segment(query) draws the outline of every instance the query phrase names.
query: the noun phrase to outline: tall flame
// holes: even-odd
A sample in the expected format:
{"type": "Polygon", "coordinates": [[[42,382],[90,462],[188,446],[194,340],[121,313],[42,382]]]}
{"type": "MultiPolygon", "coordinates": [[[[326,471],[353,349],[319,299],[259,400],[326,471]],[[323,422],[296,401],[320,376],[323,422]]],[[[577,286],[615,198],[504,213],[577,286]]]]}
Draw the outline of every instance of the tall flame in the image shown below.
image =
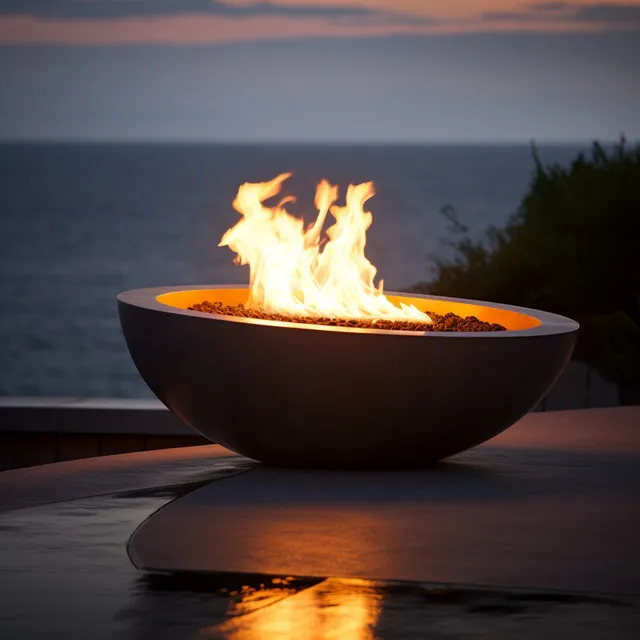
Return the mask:
{"type": "Polygon", "coordinates": [[[337,206],[338,188],[323,180],[317,187],[315,201],[318,215],[314,223],[305,231],[304,221],[289,214],[284,207],[293,197],[284,198],[274,207],[265,207],[264,202],[280,193],[282,183],[292,174],[284,173],[268,182],[242,184],[232,205],[242,215],[242,219],[224,234],[219,246],[228,246],[237,253],[236,262],[250,267],[250,296],[247,305],[267,312],[296,316],[405,320],[431,322],[429,316],[412,305],[395,306],[384,294],[382,280],[377,287],[374,280],[377,270],[365,256],[366,232],[372,222],[372,214],[364,209],[364,204],[375,194],[373,182],[348,186],[345,206],[337,206]],[[326,230],[327,241],[322,243],[322,231],[328,212],[335,218],[335,223],[326,230]]]}

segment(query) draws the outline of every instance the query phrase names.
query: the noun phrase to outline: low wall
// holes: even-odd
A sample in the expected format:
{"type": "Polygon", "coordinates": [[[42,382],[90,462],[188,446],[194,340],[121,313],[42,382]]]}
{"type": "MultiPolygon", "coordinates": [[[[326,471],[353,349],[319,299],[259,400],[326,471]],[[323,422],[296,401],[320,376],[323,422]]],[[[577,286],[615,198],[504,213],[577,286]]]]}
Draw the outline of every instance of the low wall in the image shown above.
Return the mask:
{"type": "Polygon", "coordinates": [[[592,368],[582,363],[571,361],[554,386],[539,404],[537,410],[547,411],[610,407],[619,405],[618,392],[616,386],[600,377],[592,368]]]}
{"type": "MultiPolygon", "coordinates": [[[[139,451],[207,444],[208,440],[196,434],[183,424],[156,399],[22,398],[0,397],[0,470],[98,456],[139,451]]],[[[588,367],[579,363],[571,362],[555,385],[537,407],[535,411],[550,411],[617,406],[618,400],[615,386],[603,380],[588,367]]]]}
{"type": "Polygon", "coordinates": [[[0,470],[50,463],[89,457],[158,449],[207,444],[208,440],[196,434],[183,424],[157,400],[57,398],[0,398],[0,470]]]}

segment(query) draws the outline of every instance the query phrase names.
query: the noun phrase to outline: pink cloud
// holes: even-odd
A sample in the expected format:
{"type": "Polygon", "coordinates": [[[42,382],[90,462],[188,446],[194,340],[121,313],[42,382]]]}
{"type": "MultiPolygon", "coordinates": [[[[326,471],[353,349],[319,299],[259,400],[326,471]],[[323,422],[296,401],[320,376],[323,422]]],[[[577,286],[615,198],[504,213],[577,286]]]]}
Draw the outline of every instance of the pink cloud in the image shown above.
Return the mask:
{"type": "Polygon", "coordinates": [[[363,27],[347,24],[337,24],[329,26],[323,21],[308,19],[292,21],[280,18],[263,17],[238,20],[208,16],[194,16],[147,18],[131,18],[116,20],[87,20],[83,21],[49,20],[24,16],[0,17],[0,42],[5,44],[34,43],[99,45],[104,44],[133,44],[138,43],[195,44],[317,36],[343,36],[370,35],[413,31],[408,27],[373,25],[363,27]]]}
{"type": "MultiPolygon", "coordinates": [[[[130,18],[117,20],[67,21],[18,16],[14,17],[0,17],[0,43],[5,45],[26,43],[43,44],[92,45],[159,44],[189,45],[264,40],[290,39],[308,37],[361,37],[381,35],[469,32],[479,30],[478,24],[438,25],[418,25],[414,27],[403,25],[370,25],[362,26],[348,23],[328,25],[324,22],[313,19],[291,21],[282,18],[266,17],[238,20],[215,17],[191,16],[167,17],[146,19],[130,18]]],[[[542,24],[501,21],[498,25],[484,24],[482,30],[509,31],[517,30],[558,32],[591,30],[596,27],[585,24],[542,24]]]]}
{"type": "MultiPolygon", "coordinates": [[[[246,15],[242,17],[210,13],[162,15],[139,17],[72,19],[19,14],[20,2],[12,0],[15,11],[3,13],[0,1],[0,45],[28,43],[79,45],[170,44],[182,45],[318,37],[356,37],[380,35],[446,33],[477,31],[532,31],[559,32],[592,30],[612,26],[603,17],[640,10],[640,5],[633,1],[620,0],[616,3],[540,3],[512,0],[461,0],[453,7],[447,2],[422,3],[416,0],[317,0],[316,7],[370,8],[371,15],[387,15],[387,20],[328,19],[315,15],[297,14],[295,19],[282,15],[246,15]],[[416,21],[392,20],[393,15],[411,16],[416,15],[416,21]],[[539,10],[547,5],[564,9],[551,11],[539,10]],[[594,20],[586,19],[594,13],[594,20]]],[[[279,0],[278,7],[303,6],[300,0],[279,0]]],[[[257,3],[226,0],[229,6],[253,6],[257,3]]]]}

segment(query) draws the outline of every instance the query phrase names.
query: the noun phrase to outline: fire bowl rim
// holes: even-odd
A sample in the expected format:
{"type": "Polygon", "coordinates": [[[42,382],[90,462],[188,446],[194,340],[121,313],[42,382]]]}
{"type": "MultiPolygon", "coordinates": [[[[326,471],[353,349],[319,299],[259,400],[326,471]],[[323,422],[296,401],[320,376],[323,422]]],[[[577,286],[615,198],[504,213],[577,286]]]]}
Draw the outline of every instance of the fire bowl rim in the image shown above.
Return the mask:
{"type": "Polygon", "coordinates": [[[182,309],[157,301],[160,295],[188,291],[232,289],[248,289],[247,285],[236,284],[226,285],[191,285],[163,286],[130,290],[120,293],[117,297],[118,302],[157,312],[189,316],[206,321],[220,321],[267,326],[275,328],[298,329],[331,332],[413,337],[446,338],[450,339],[461,338],[486,339],[543,336],[577,332],[580,328],[577,322],[564,316],[535,309],[478,300],[399,292],[385,291],[385,295],[394,296],[402,296],[447,302],[463,303],[519,313],[532,317],[541,323],[532,328],[500,331],[466,332],[408,331],[320,325],[229,316],[182,309]]]}

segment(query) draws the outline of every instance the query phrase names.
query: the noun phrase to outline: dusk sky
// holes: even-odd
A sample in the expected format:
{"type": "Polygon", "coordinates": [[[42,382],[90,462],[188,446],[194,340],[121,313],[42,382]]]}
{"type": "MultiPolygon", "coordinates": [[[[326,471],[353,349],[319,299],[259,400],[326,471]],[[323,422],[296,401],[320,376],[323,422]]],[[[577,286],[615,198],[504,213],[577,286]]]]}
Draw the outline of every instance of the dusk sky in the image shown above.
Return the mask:
{"type": "Polygon", "coordinates": [[[622,131],[631,139],[640,138],[640,0],[596,1],[524,2],[513,0],[280,0],[272,2],[197,0],[0,0],[0,139],[104,139],[121,140],[396,142],[566,141],[617,138],[622,131]]]}

